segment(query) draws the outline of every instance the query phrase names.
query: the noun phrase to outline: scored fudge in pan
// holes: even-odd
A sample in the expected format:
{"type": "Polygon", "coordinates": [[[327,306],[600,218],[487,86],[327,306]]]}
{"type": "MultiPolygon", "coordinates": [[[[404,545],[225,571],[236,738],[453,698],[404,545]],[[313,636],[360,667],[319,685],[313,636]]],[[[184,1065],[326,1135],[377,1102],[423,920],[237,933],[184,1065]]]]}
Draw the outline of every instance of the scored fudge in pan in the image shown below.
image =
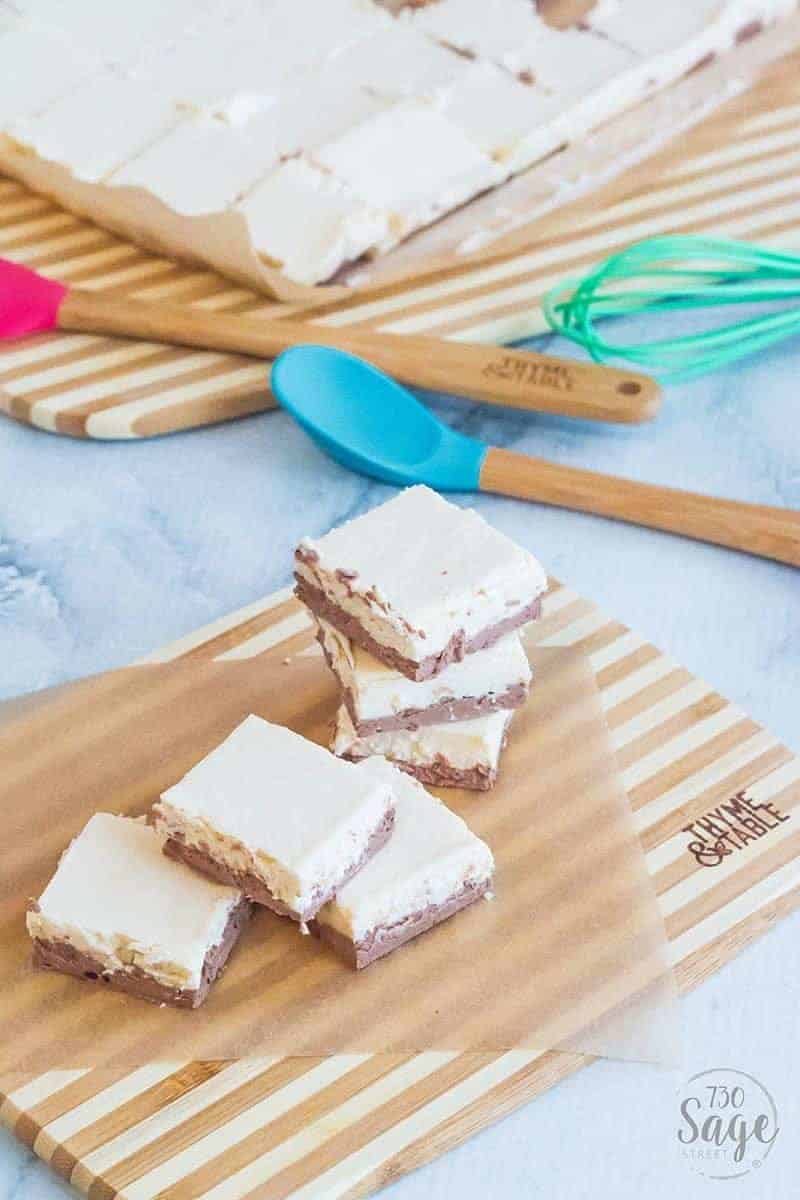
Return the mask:
{"type": "Polygon", "coordinates": [[[546,573],[535,558],[470,510],[454,506],[423,485],[404,490],[383,505],[339,527],[318,540],[303,539],[295,553],[296,594],[314,613],[410,680],[422,681],[438,675],[449,665],[491,645],[540,614],[540,599],[547,586],[546,573]]]}
{"type": "Polygon", "coordinates": [[[333,749],[337,755],[355,762],[375,756],[382,756],[401,769],[426,784],[443,787],[454,787],[483,791],[491,789],[497,778],[500,758],[505,745],[513,711],[500,710],[469,720],[423,726],[416,729],[399,729],[359,736],[355,731],[347,708],[343,703],[337,713],[333,749]]]}
{"type": "Polygon", "coordinates": [[[216,880],[239,887],[250,899],[304,924],[388,840],[395,816],[391,780],[368,764],[361,766],[339,760],[326,749],[281,726],[251,714],[223,742],[162,795],[154,807],[156,826],[166,837],[164,852],[216,880]]]}
{"type": "Polygon", "coordinates": [[[95,981],[154,1002],[192,1008],[199,1007],[228,958],[252,907],[239,889],[212,882],[162,854],[163,837],[142,820],[97,812],[63,854],[56,871],[40,898],[29,906],[26,925],[34,944],[34,963],[38,966],[95,981]]]}
{"type": "Polygon", "coordinates": [[[362,968],[455,914],[489,892],[495,866],[490,848],[468,828],[464,821],[415,781],[403,775],[396,780],[396,821],[392,840],[364,869],[338,892],[336,898],[322,908],[310,928],[352,966],[362,968]]]}
{"type": "Polygon", "coordinates": [[[431,679],[414,683],[345,636],[325,619],[319,619],[317,636],[329,666],[336,677],[355,732],[362,737],[376,733],[472,719],[500,709],[513,709],[522,705],[528,697],[532,672],[518,634],[514,632],[487,648],[450,665],[431,679]]]}

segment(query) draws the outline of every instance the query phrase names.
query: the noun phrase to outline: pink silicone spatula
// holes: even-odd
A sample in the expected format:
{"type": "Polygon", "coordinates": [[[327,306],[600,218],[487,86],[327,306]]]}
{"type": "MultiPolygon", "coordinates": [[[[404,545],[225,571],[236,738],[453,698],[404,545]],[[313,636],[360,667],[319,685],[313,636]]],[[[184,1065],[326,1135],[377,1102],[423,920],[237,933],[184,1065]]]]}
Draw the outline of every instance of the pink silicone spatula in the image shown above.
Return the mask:
{"type": "Polygon", "coordinates": [[[0,259],[0,339],[53,330],[106,334],[244,354],[270,360],[291,346],[310,342],[335,347],[363,357],[406,384],[499,405],[601,421],[636,423],[653,418],[660,404],[660,386],[650,377],[593,363],[559,359],[531,352],[433,338],[358,331],[290,320],[262,320],[142,301],[101,291],[66,287],[22,266],[0,259]]]}

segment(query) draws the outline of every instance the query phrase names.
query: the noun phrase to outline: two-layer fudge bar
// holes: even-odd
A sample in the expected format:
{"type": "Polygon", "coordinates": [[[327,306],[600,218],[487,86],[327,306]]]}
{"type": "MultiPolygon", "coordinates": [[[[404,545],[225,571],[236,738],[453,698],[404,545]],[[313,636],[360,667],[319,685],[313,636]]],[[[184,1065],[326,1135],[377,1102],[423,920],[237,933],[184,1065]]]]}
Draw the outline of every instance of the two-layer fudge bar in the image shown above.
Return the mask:
{"type": "Polygon", "coordinates": [[[391,780],[371,765],[354,766],[288,729],[251,714],[220,745],[163,794],[154,807],[157,828],[166,836],[164,852],[216,880],[239,887],[250,899],[304,924],[388,840],[395,816],[391,780]]]}
{"type": "Polygon", "coordinates": [[[212,882],[162,855],[163,837],[143,821],[100,812],[93,817],[62,855],[58,868],[39,899],[30,905],[26,924],[34,945],[34,961],[38,966],[105,983],[111,987],[157,1003],[198,1008],[224,966],[252,909],[239,889],[212,882]]]}
{"type": "Polygon", "coordinates": [[[457,508],[423,485],[404,490],[384,504],[334,530],[318,540],[304,539],[296,550],[295,575],[297,596],[318,616],[410,680],[428,680],[467,655],[489,647],[539,614],[540,600],[548,581],[539,561],[471,510],[457,508]]]}
{"type": "Polygon", "coordinates": [[[489,790],[496,782],[500,760],[513,714],[511,710],[499,710],[482,717],[413,729],[398,729],[359,736],[356,732],[345,704],[338,709],[334,742],[335,754],[355,762],[379,754],[420,781],[434,786],[462,788],[483,791],[489,790]]]}
{"type": "Polygon", "coordinates": [[[489,847],[469,829],[463,820],[409,777],[399,777],[396,782],[396,821],[393,836],[386,848],[337,894],[337,898],[324,906],[310,927],[350,965],[361,969],[483,897],[490,889],[495,864],[489,847]]]}
{"type": "Polygon", "coordinates": [[[518,634],[512,633],[491,646],[445,668],[440,674],[421,682],[413,682],[346,637],[327,621],[318,620],[318,638],[328,664],[337,680],[355,732],[360,736],[401,729],[411,729],[454,721],[464,721],[502,709],[514,709],[523,704],[529,693],[531,669],[518,634]]]}

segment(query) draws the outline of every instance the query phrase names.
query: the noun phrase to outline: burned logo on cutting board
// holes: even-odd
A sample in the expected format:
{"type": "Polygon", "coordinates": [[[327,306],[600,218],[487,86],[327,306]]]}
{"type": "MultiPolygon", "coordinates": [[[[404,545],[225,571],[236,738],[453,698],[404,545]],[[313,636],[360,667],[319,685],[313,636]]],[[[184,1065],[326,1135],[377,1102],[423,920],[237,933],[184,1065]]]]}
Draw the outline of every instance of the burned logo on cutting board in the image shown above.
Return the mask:
{"type": "Polygon", "coordinates": [[[682,828],[682,832],[691,836],[687,849],[701,867],[714,867],[720,865],[725,858],[743,849],[750,843],[756,841],[789,819],[789,814],[781,812],[775,804],[769,801],[758,802],[740,790],[730,799],[716,806],[690,824],[682,828]]]}

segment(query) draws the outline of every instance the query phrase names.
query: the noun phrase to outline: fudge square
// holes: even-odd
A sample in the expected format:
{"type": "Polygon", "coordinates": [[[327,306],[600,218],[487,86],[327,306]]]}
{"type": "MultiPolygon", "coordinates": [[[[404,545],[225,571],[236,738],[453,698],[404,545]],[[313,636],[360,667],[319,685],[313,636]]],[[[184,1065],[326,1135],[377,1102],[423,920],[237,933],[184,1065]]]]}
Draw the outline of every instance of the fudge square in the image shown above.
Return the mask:
{"type": "Polygon", "coordinates": [[[425,726],[414,729],[399,729],[363,735],[356,734],[346,705],[342,704],[338,711],[334,739],[334,753],[352,761],[367,759],[371,756],[382,756],[417,779],[433,786],[462,788],[483,791],[489,790],[496,783],[500,758],[506,742],[513,711],[501,710],[468,720],[425,726]]]}
{"type": "Polygon", "coordinates": [[[475,511],[454,506],[422,484],[403,491],[383,505],[339,527],[318,540],[304,539],[295,552],[296,594],[319,617],[411,680],[421,681],[437,675],[450,664],[490,645],[538,615],[547,580],[544,570],[533,556],[487,524],[475,511]]]}
{"type": "Polygon", "coordinates": [[[251,714],[215,749],[163,794],[154,807],[156,826],[166,837],[164,852],[218,881],[239,887],[250,899],[304,924],[389,839],[394,819],[394,803],[390,780],[371,765],[358,766],[338,760],[329,751],[286,728],[251,714]]]}
{"type": "Polygon", "coordinates": [[[396,779],[396,828],[388,845],[320,911],[310,928],[352,966],[361,969],[471,904],[489,891],[494,869],[493,856],[487,844],[471,832],[463,820],[411,778],[402,775],[396,779]]]}
{"type": "Polygon", "coordinates": [[[142,820],[97,812],[63,854],[57,869],[38,901],[32,903],[27,914],[27,929],[34,942],[35,965],[103,983],[153,1002],[191,1008],[198,1007],[223,968],[252,909],[239,889],[212,882],[162,855],[163,838],[142,820]]]}
{"type": "Polygon", "coordinates": [[[329,666],[337,679],[355,731],[360,736],[389,731],[471,719],[501,709],[512,709],[521,706],[528,696],[532,672],[518,633],[512,633],[485,650],[478,651],[447,667],[438,675],[428,680],[414,683],[346,637],[327,621],[319,619],[317,636],[329,666]]]}

